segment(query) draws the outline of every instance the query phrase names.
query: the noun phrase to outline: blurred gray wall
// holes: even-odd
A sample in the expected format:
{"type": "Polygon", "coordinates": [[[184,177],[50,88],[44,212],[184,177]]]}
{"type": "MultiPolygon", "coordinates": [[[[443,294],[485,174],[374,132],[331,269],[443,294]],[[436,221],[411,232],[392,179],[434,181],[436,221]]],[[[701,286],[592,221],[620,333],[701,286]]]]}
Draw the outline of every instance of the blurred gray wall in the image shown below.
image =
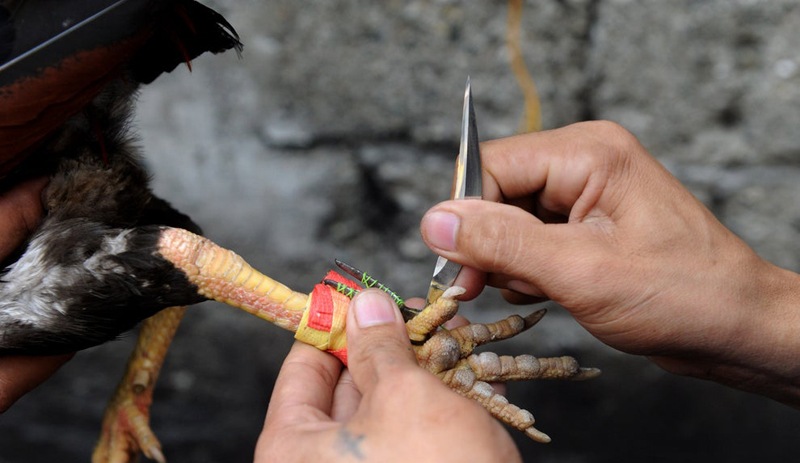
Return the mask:
{"type": "MultiPolygon", "coordinates": [[[[201,223],[209,237],[234,249],[270,275],[299,290],[308,290],[337,257],[369,270],[406,295],[423,295],[435,259],[420,241],[417,223],[426,209],[447,196],[458,138],[461,96],[466,75],[471,75],[482,139],[514,135],[524,108],[510,69],[505,41],[506,1],[219,1],[213,2],[241,34],[245,53],[201,57],[189,72],[181,68],[142,91],[137,121],[157,191],[201,223]]],[[[794,270],[800,270],[800,48],[800,3],[790,0],[647,0],[545,0],[524,2],[523,52],[541,93],[545,127],[552,128],[587,119],[611,119],[624,125],[723,220],[767,259],[794,270]]],[[[685,461],[775,461],[799,453],[800,414],[767,399],[668,374],[643,359],[614,352],[589,336],[561,310],[555,307],[539,326],[517,339],[492,347],[497,353],[569,354],[604,370],[603,377],[588,383],[539,383],[511,385],[510,397],[536,414],[540,428],[555,438],[551,445],[532,444],[514,432],[527,462],[685,461]]],[[[153,424],[170,462],[250,461],[276,372],[291,343],[291,334],[219,304],[204,304],[191,309],[172,350],[156,396],[153,424]]],[[[88,461],[104,404],[121,372],[134,337],[81,353],[55,377],[0,417],[0,462],[88,461]]],[[[462,309],[474,320],[489,321],[517,311],[490,292],[462,309]]]]}

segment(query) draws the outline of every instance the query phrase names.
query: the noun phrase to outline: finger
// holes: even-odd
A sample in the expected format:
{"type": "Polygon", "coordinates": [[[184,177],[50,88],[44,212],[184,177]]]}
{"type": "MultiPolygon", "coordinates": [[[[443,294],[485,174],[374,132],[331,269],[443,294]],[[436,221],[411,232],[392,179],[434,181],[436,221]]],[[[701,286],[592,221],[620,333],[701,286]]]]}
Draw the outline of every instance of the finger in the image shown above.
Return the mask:
{"type": "Polygon", "coordinates": [[[413,297],[404,300],[404,305],[409,308],[419,310],[425,309],[425,299],[420,297],[413,297]]]}
{"type": "Polygon", "coordinates": [[[362,395],[358,389],[349,371],[345,368],[340,377],[335,388],[331,413],[331,418],[338,423],[342,423],[348,421],[356,412],[361,401],[362,395]]]}
{"type": "Polygon", "coordinates": [[[508,201],[515,198],[522,198],[537,192],[540,207],[552,214],[567,216],[574,214],[583,215],[587,206],[597,201],[597,193],[612,175],[626,169],[625,158],[619,155],[641,148],[638,142],[628,131],[616,124],[603,121],[594,121],[575,124],[563,128],[490,141],[482,144],[482,160],[484,171],[484,198],[493,201],[508,201]]]}
{"type": "Polygon", "coordinates": [[[455,315],[454,317],[444,323],[443,327],[449,330],[453,330],[453,329],[470,324],[469,320],[467,318],[460,315],[455,315]]]}
{"type": "Polygon", "coordinates": [[[12,356],[0,357],[0,413],[4,412],[17,400],[48,378],[75,354],[55,356],[12,356]]]}
{"type": "Polygon", "coordinates": [[[468,267],[463,267],[459,273],[454,283],[455,286],[459,286],[464,288],[467,291],[456,298],[463,301],[472,300],[480,294],[485,286],[487,277],[486,273],[477,269],[468,267]]]}
{"type": "Polygon", "coordinates": [[[458,200],[441,203],[426,213],[421,222],[422,238],[434,252],[464,265],[490,273],[506,275],[510,278],[523,281],[546,292],[546,286],[540,284],[553,277],[564,277],[553,270],[557,267],[567,267],[571,260],[578,256],[585,260],[596,245],[595,241],[590,239],[591,228],[602,226],[598,224],[544,224],[535,217],[518,208],[504,204],[473,200],[458,200]]]}
{"type": "Polygon", "coordinates": [[[338,359],[311,346],[296,341],[282,366],[274,387],[265,423],[265,427],[277,422],[284,426],[319,421],[329,421],[331,412],[334,389],[338,381],[342,366],[338,359]]]}
{"type": "Polygon", "coordinates": [[[47,178],[37,178],[25,182],[7,191],[0,194],[0,257],[6,256],[19,246],[36,228],[40,222],[43,211],[41,199],[41,193],[47,182],[47,178]]]}
{"type": "Polygon", "coordinates": [[[515,291],[507,289],[501,289],[500,293],[504,299],[511,304],[516,305],[527,305],[541,303],[550,300],[547,296],[542,296],[538,297],[525,294],[515,291]]]}
{"type": "Polygon", "coordinates": [[[547,301],[548,299],[544,292],[533,284],[506,276],[497,274],[489,274],[487,280],[488,285],[499,289],[504,299],[513,304],[518,305],[522,305],[538,303],[547,301]]]}
{"type": "Polygon", "coordinates": [[[489,274],[487,277],[487,284],[490,286],[501,289],[505,289],[519,293],[519,294],[536,298],[542,298],[546,296],[543,291],[537,287],[527,282],[521,281],[505,275],[497,274],[489,274]]]}
{"type": "Polygon", "coordinates": [[[348,366],[354,380],[362,394],[367,395],[381,378],[390,375],[397,369],[418,367],[403,321],[395,304],[384,292],[376,290],[365,290],[357,295],[351,303],[347,321],[348,366]]]}

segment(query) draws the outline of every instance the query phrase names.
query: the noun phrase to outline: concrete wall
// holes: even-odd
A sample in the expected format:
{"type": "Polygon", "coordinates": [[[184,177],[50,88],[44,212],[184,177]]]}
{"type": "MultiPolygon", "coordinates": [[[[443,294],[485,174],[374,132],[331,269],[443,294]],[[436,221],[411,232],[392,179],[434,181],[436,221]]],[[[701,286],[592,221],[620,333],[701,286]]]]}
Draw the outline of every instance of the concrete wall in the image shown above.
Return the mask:
{"type": "MultiPolygon", "coordinates": [[[[419,240],[418,221],[427,208],[448,196],[454,155],[457,150],[461,96],[466,75],[471,75],[481,136],[485,139],[515,134],[523,109],[520,92],[509,69],[505,39],[506,1],[237,1],[215,2],[239,31],[246,48],[241,60],[233,54],[198,59],[191,74],[181,68],[142,91],[138,121],[157,191],[202,224],[208,236],[246,256],[254,265],[298,290],[308,290],[337,257],[373,272],[405,295],[423,294],[435,259],[419,240]]],[[[609,118],[626,126],[730,227],[770,261],[800,271],[800,181],[800,34],[800,3],[792,0],[646,0],[544,0],[524,2],[523,49],[541,93],[545,127],[552,128],[587,119],[609,118]]],[[[555,442],[544,447],[517,437],[527,461],[771,461],[797,453],[800,414],[768,400],[699,381],[671,376],[644,360],[615,352],[593,339],[556,307],[533,332],[492,349],[501,353],[573,354],[585,364],[602,368],[605,375],[592,382],[511,385],[511,400],[530,409],[555,442]]],[[[291,342],[290,334],[216,303],[191,308],[161,379],[153,421],[170,462],[249,461],[278,366],[291,342]]],[[[86,461],[103,411],[133,338],[82,353],[50,381],[0,418],[0,462],[86,461]]],[[[515,311],[492,293],[463,309],[474,320],[489,321],[515,311]]]]}

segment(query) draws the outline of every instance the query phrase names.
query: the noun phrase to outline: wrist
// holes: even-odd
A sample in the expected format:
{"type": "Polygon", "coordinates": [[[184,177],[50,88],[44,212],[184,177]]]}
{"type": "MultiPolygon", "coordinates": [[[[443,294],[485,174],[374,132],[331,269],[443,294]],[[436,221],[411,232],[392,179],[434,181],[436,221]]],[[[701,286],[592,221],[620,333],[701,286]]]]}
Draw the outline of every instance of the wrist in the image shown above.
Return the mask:
{"type": "Polygon", "coordinates": [[[744,289],[732,306],[725,308],[723,319],[719,320],[719,332],[723,334],[722,341],[700,355],[689,354],[682,358],[659,358],[654,360],[667,370],[676,373],[715,381],[738,389],[763,395],[800,409],[800,275],[778,267],[759,258],[757,264],[750,266],[742,281],[744,289]]]}
{"type": "Polygon", "coordinates": [[[750,328],[741,329],[746,341],[746,351],[742,353],[744,374],[751,374],[753,378],[751,386],[745,381],[740,388],[757,392],[796,407],[800,407],[800,275],[765,262],[766,270],[758,275],[761,282],[760,303],[751,307],[749,317],[742,317],[742,321],[747,325],[747,319],[751,319],[750,328]]]}

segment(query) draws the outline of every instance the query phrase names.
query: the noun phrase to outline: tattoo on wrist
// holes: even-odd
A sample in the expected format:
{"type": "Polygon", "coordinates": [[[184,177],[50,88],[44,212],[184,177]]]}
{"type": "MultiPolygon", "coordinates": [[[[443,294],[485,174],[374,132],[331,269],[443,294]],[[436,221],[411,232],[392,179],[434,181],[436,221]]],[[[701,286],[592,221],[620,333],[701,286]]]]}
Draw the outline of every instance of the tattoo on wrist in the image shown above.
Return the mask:
{"type": "Polygon", "coordinates": [[[365,434],[353,435],[346,427],[342,427],[338,434],[338,438],[339,446],[343,454],[352,456],[359,461],[363,461],[365,457],[361,447],[361,444],[365,437],[365,434]]]}

